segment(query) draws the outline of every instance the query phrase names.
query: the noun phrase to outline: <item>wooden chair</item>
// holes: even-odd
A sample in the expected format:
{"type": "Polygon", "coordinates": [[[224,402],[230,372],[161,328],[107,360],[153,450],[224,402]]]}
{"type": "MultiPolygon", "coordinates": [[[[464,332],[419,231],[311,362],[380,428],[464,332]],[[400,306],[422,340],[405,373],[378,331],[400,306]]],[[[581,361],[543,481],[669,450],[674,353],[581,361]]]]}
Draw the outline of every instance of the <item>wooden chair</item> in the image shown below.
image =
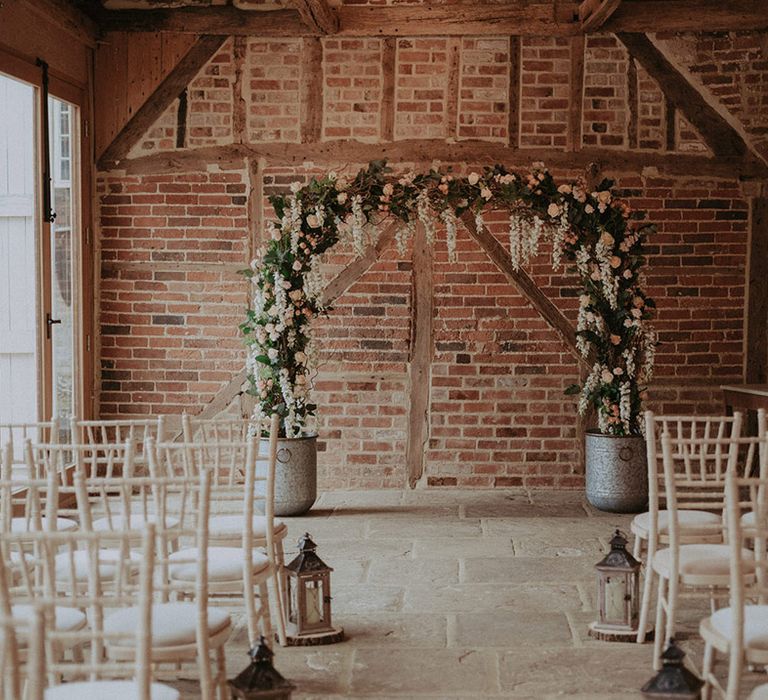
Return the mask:
{"type": "Polygon", "coordinates": [[[25,453],[25,445],[28,439],[35,443],[56,443],[61,442],[63,437],[58,421],[54,420],[34,423],[12,423],[0,424],[0,448],[10,445],[10,474],[17,478],[29,478],[26,468],[25,453]]]}
{"type": "MultiPolygon", "coordinates": [[[[248,419],[229,418],[201,419],[192,417],[185,413],[182,417],[183,436],[185,442],[205,445],[230,442],[247,441],[254,433],[254,423],[248,419]]],[[[219,537],[230,539],[242,531],[242,516],[239,512],[220,515],[213,514],[210,526],[211,537],[215,540],[219,537]]],[[[278,518],[273,518],[273,553],[278,572],[278,582],[282,597],[285,592],[285,584],[283,572],[285,560],[284,549],[284,540],[288,533],[287,525],[278,518]]],[[[254,547],[267,547],[266,534],[266,518],[264,513],[255,513],[253,517],[253,529],[254,547]]],[[[262,453],[268,440],[256,436],[260,448],[257,460],[257,474],[264,475],[270,467],[269,460],[275,461],[271,451],[266,455],[262,453]]],[[[280,419],[273,416],[270,426],[270,446],[272,437],[278,435],[280,419]]]]}
{"type": "MultiPolygon", "coordinates": [[[[659,442],[661,434],[665,432],[670,435],[675,449],[685,459],[691,463],[709,459],[722,462],[729,456],[716,451],[714,455],[706,455],[698,449],[696,440],[739,438],[743,419],[742,413],[735,413],[733,417],[719,416],[696,417],[690,416],[655,415],[652,411],[645,411],[645,431],[647,451],[649,498],[649,510],[634,517],[630,529],[634,536],[633,557],[646,562],[638,628],[637,643],[644,643],[647,635],[648,619],[653,589],[654,576],[652,567],[647,565],[661,546],[669,544],[669,513],[665,508],[664,473],[660,457],[659,442]],[[643,558],[643,548],[648,553],[643,558]]],[[[721,513],[692,508],[678,510],[681,543],[690,544],[722,541],[722,533],[711,528],[721,522],[721,513]]],[[[724,466],[715,464],[714,469],[724,466]]]]}
{"type": "MultiPolygon", "coordinates": [[[[724,522],[708,526],[712,534],[721,533],[721,542],[683,544],[678,511],[686,509],[718,511],[723,518],[725,496],[726,472],[750,469],[756,455],[763,452],[760,438],[675,440],[675,446],[686,448],[695,446],[698,454],[703,455],[700,460],[691,460],[687,449],[674,451],[672,437],[667,433],[662,433],[662,446],[669,529],[669,546],[656,552],[649,566],[659,579],[654,650],[654,668],[660,668],[662,645],[674,636],[678,604],[681,597],[707,597],[714,611],[716,600],[727,596],[731,580],[730,569],[731,550],[728,544],[723,543],[724,522]],[[728,459],[719,459],[715,455],[727,453],[728,459]]],[[[744,549],[743,556],[749,560],[751,553],[744,549]]]]}
{"type": "MultiPolygon", "coordinates": [[[[46,700],[77,700],[90,696],[96,698],[138,698],[142,700],[179,700],[178,691],[151,681],[151,669],[154,625],[152,604],[155,536],[153,526],[149,525],[142,534],[141,557],[104,562],[102,533],[68,532],[34,532],[13,534],[9,541],[31,542],[39,558],[28,564],[29,572],[24,581],[43,580],[34,606],[18,604],[19,592],[0,583],[0,608],[17,619],[33,619],[37,612],[43,610],[45,666],[36,668],[39,678],[47,677],[50,686],[45,692],[46,700]],[[62,550],[67,552],[71,577],[79,582],[79,571],[74,561],[82,552],[88,557],[87,582],[84,587],[72,585],[66,595],[54,591],[53,579],[60,575],[59,557],[62,550]],[[88,623],[72,628],[60,624],[62,613],[68,610],[88,618],[88,623]],[[113,618],[135,612],[131,628],[112,624],[113,618]],[[69,647],[82,651],[69,657],[60,651],[69,647]],[[130,653],[114,654],[113,648],[130,649],[130,653]],[[38,577],[35,570],[42,572],[44,576],[38,577]]],[[[124,533],[120,548],[127,553],[132,540],[124,533]]],[[[39,650],[30,649],[30,665],[34,666],[39,650]]]]}
{"type": "MultiPolygon", "coordinates": [[[[705,681],[703,698],[709,698],[714,687],[728,700],[737,700],[740,696],[741,681],[745,664],[765,666],[768,662],[768,553],[766,549],[768,542],[768,479],[766,475],[766,452],[761,453],[761,477],[740,477],[735,470],[730,470],[726,478],[726,519],[730,550],[730,604],[701,621],[699,630],[705,644],[702,674],[705,681]],[[724,689],[714,672],[716,653],[726,655],[729,659],[727,682],[724,689]],[[753,547],[754,557],[749,559],[741,554],[746,547],[753,547]],[[750,526],[744,527],[745,515],[749,515],[750,526]]],[[[756,700],[768,697],[768,684],[755,689],[750,697],[756,700]]]]}
{"type": "MultiPolygon", "coordinates": [[[[132,526],[152,525],[156,533],[155,562],[155,603],[153,611],[151,659],[154,664],[170,664],[195,663],[198,669],[202,698],[209,700],[216,692],[222,700],[227,697],[224,646],[231,632],[231,621],[228,611],[209,608],[209,551],[207,530],[211,500],[211,472],[202,469],[197,476],[112,478],[98,477],[87,479],[80,473],[75,476],[82,531],[94,532],[92,510],[94,503],[93,493],[110,489],[115,482],[120,482],[124,492],[134,494],[130,519],[132,526]],[[179,583],[172,574],[176,567],[183,567],[189,574],[189,579],[179,583]],[[216,672],[212,672],[211,654],[216,672]]],[[[105,528],[97,533],[107,545],[117,537],[129,544],[122,557],[132,561],[139,555],[130,545],[135,539],[136,532],[123,533],[105,528]]],[[[136,623],[135,611],[115,614],[110,625],[132,630],[136,623]]],[[[114,656],[129,655],[132,649],[113,645],[109,653],[114,656]]],[[[148,447],[151,465],[154,450],[151,439],[148,447]]],[[[104,522],[121,522],[109,519],[104,522]]]]}
{"type": "MultiPolygon", "coordinates": [[[[217,510],[210,518],[209,583],[210,594],[230,604],[232,597],[245,598],[249,640],[253,645],[258,639],[260,622],[264,636],[272,638],[272,617],[270,609],[268,586],[270,579],[274,582],[274,604],[276,608],[279,639],[284,642],[285,638],[281,591],[278,580],[279,568],[274,556],[274,473],[278,430],[274,430],[271,442],[266,476],[256,475],[257,440],[253,437],[242,441],[224,442],[167,443],[158,445],[149,454],[151,475],[181,474],[192,476],[205,469],[212,474],[212,498],[217,510]],[[254,512],[259,503],[265,514],[257,519],[254,512]],[[254,532],[254,522],[259,522],[261,528],[258,539],[254,532]],[[223,521],[229,526],[212,528],[223,521]],[[263,543],[266,554],[257,548],[263,543]],[[255,488],[259,482],[264,488],[255,488]]],[[[192,573],[187,567],[173,567],[171,577],[178,581],[189,581],[192,573]]],[[[184,550],[171,556],[184,556],[184,550]]]]}
{"type": "Polygon", "coordinates": [[[44,699],[44,682],[45,664],[43,636],[44,632],[43,610],[36,609],[29,620],[22,620],[0,611],[0,700],[40,700],[44,699]],[[27,657],[26,664],[22,663],[22,649],[27,657]]]}
{"type": "Polygon", "coordinates": [[[159,417],[118,420],[72,420],[70,424],[70,442],[74,444],[100,445],[125,444],[126,440],[130,440],[133,445],[134,466],[141,468],[146,467],[145,445],[150,438],[159,443],[167,438],[164,415],[159,417]]]}

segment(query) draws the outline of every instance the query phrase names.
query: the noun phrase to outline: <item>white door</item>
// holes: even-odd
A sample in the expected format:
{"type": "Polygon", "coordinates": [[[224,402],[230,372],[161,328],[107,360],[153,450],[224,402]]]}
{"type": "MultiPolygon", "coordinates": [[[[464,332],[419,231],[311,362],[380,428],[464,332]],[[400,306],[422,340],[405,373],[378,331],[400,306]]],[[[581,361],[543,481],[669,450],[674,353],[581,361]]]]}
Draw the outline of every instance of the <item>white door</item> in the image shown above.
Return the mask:
{"type": "Polygon", "coordinates": [[[35,193],[36,165],[35,140],[35,111],[36,89],[30,85],[0,74],[0,423],[28,423],[38,421],[37,348],[36,342],[37,306],[37,287],[35,193]]]}

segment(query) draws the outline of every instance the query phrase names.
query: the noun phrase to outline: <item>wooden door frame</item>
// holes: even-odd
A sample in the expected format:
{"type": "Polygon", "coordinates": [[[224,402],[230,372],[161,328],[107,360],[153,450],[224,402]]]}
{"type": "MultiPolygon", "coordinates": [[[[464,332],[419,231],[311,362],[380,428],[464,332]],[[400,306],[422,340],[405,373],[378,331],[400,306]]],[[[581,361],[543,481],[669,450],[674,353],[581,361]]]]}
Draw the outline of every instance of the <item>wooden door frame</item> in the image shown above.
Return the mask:
{"type": "MultiPolygon", "coordinates": [[[[87,86],[74,81],[52,69],[49,72],[49,95],[73,104],[79,111],[79,130],[73,135],[72,152],[78,154],[80,180],[75,190],[80,203],[76,211],[79,226],[75,229],[79,234],[73,266],[74,287],[73,302],[76,306],[73,357],[73,374],[77,381],[73,388],[75,415],[82,419],[92,418],[94,402],[94,314],[92,228],[92,138],[89,127],[92,122],[90,92],[87,86]]],[[[38,295],[36,302],[37,311],[36,358],[38,377],[38,420],[50,420],[53,405],[52,366],[52,345],[46,338],[45,317],[51,310],[51,226],[42,217],[40,207],[43,168],[42,97],[42,73],[35,60],[0,45],[0,72],[31,85],[37,89],[35,117],[35,156],[38,168],[35,186],[36,268],[38,295]]]]}

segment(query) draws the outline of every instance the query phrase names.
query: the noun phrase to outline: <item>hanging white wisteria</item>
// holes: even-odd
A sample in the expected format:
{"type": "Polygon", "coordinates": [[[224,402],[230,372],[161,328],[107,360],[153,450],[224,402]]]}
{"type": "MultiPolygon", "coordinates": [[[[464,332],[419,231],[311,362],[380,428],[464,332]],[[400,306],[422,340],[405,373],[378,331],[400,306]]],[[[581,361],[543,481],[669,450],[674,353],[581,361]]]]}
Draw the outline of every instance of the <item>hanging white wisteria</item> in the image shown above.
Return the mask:
{"type": "Polygon", "coordinates": [[[652,228],[633,219],[628,206],[615,198],[608,180],[589,193],[582,180],[558,185],[541,163],[524,176],[497,165],[462,177],[435,171],[392,176],[385,163],[377,160],[350,180],[331,173],[306,184],[294,183],[287,194],[270,197],[277,219],[266,224],[268,239],[245,272],[252,279],[252,303],[242,328],[249,348],[246,364],[252,393],[257,399],[254,421],[263,428],[272,412],[283,417],[281,434],[293,438],[312,430],[316,407],[309,399],[317,365],[317,348],[312,338],[312,321],[318,313],[329,311],[323,300],[324,283],[319,257],[339,241],[342,231],[347,231],[357,255],[362,255],[388,217],[400,220],[395,235],[398,250],[404,255],[419,221],[430,244],[436,243],[436,220],[443,224],[449,261],[456,261],[458,221],[466,215],[478,230],[485,226],[486,211],[507,210],[510,257],[515,271],[537,255],[546,241],[556,270],[564,261],[571,264],[581,284],[576,336],[577,350],[593,367],[583,384],[570,386],[565,393],[578,394],[579,412],[595,406],[601,432],[614,435],[640,434],[642,400],[652,373],[656,336],[648,323],[655,305],[644,293],[642,242],[652,228]]]}

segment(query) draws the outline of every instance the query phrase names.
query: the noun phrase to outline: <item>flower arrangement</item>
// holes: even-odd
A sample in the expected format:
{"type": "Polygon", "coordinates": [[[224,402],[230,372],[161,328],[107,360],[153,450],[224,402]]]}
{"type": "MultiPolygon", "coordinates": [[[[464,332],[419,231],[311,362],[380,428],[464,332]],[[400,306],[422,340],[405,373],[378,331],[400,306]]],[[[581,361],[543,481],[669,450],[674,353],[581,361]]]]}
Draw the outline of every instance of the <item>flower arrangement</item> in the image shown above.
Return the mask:
{"type": "Polygon", "coordinates": [[[591,192],[583,180],[559,185],[541,163],[522,175],[498,165],[460,177],[434,170],[427,173],[394,175],[384,161],[375,161],[353,178],[338,177],[334,172],[305,184],[293,183],[288,194],[269,197],[277,218],[266,226],[270,239],[257,253],[247,274],[252,284],[252,304],[241,327],[248,345],[247,366],[251,393],[257,398],[254,421],[263,428],[272,412],[282,416],[281,436],[295,437],[312,431],[316,407],[310,400],[311,376],[317,365],[317,350],[312,338],[312,320],[330,309],[324,305],[320,256],[346,235],[361,255],[383,221],[391,217],[403,223],[395,237],[401,252],[420,221],[430,242],[434,241],[437,220],[445,226],[449,259],[455,260],[458,218],[472,216],[477,227],[483,226],[483,212],[502,209],[509,212],[509,248],[515,269],[537,254],[542,240],[552,241],[552,263],[556,270],[565,260],[576,270],[582,287],[577,324],[577,349],[592,367],[583,385],[571,385],[565,393],[579,395],[579,411],[584,413],[591,404],[596,408],[600,432],[620,436],[642,433],[642,399],[652,373],[656,335],[648,323],[655,307],[644,291],[642,242],[654,228],[632,219],[628,205],[614,197],[611,180],[605,180],[591,192]]]}

